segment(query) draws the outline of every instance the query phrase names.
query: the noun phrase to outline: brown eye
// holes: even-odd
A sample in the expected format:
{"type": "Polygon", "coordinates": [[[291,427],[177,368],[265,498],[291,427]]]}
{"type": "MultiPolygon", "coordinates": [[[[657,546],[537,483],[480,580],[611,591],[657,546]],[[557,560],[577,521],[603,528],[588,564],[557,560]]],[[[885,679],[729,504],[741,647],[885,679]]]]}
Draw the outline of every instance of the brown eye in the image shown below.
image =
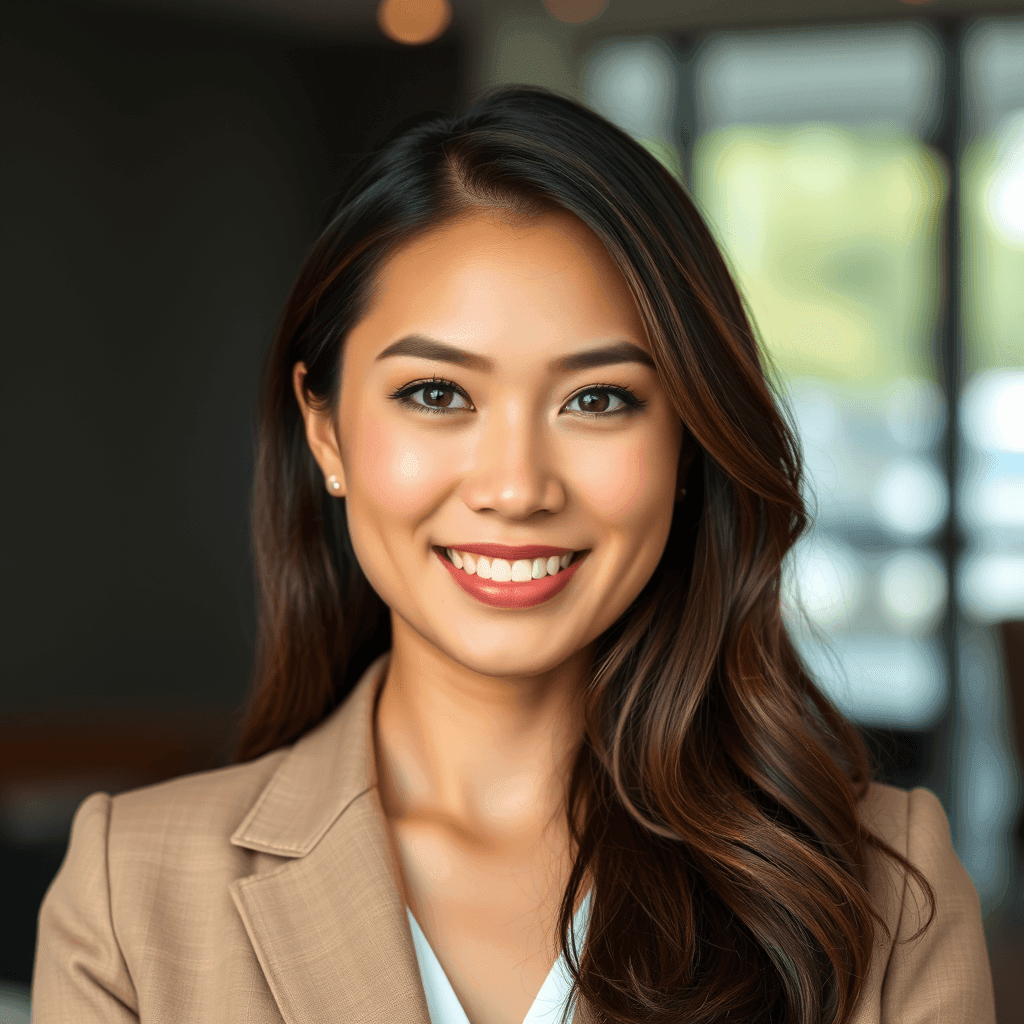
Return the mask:
{"type": "Polygon", "coordinates": [[[646,402],[638,399],[626,389],[611,386],[607,387],[602,386],[591,388],[576,395],[565,408],[573,412],[578,412],[594,416],[613,415],[641,408],[646,402]]]}
{"type": "Polygon", "coordinates": [[[611,396],[606,393],[592,392],[583,395],[579,397],[580,407],[582,411],[589,412],[606,412],[610,404],[611,396]]]}
{"type": "Polygon", "coordinates": [[[464,391],[453,383],[441,380],[410,384],[389,397],[420,412],[439,413],[472,410],[472,405],[464,391]]]}
{"type": "Polygon", "coordinates": [[[451,388],[437,387],[429,387],[423,389],[424,395],[424,403],[430,406],[435,407],[447,408],[451,403],[455,393],[451,388]]]}

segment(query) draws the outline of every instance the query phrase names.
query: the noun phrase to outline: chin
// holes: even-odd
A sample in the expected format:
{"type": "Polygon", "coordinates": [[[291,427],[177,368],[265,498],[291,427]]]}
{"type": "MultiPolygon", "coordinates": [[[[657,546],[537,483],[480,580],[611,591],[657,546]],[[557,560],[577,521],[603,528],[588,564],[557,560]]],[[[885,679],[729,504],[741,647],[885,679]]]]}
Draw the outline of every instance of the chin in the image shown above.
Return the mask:
{"type": "Polygon", "coordinates": [[[558,637],[553,637],[549,624],[538,624],[538,629],[525,631],[521,628],[474,629],[472,638],[438,636],[433,643],[450,658],[472,672],[491,677],[525,677],[538,676],[553,671],[575,656],[590,641],[573,642],[567,637],[560,641],[558,637]]]}

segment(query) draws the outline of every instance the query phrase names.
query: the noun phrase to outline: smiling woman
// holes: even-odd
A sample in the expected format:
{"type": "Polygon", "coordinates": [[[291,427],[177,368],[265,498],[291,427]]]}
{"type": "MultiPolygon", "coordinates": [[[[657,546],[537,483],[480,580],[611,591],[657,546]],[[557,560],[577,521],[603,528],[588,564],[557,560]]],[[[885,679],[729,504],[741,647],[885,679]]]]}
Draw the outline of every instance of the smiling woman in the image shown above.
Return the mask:
{"type": "Polygon", "coordinates": [[[494,91],[457,117],[430,116],[393,134],[358,170],[299,275],[266,365],[254,521],[262,619],[256,683],[234,766],[111,798],[97,793],[80,807],[67,860],[42,909],[35,989],[36,1021],[396,1021],[413,1024],[528,1024],[572,1017],[579,1024],[758,1022],[861,1024],[915,1020],[991,1024],[995,1017],[978,900],[951,848],[943,809],[927,790],[903,791],[872,783],[862,740],[808,677],[782,625],[779,588],[782,559],[805,527],[798,453],[769,386],[741,301],[708,231],[678,183],[641,146],[584,107],[536,88],[494,91]]]}

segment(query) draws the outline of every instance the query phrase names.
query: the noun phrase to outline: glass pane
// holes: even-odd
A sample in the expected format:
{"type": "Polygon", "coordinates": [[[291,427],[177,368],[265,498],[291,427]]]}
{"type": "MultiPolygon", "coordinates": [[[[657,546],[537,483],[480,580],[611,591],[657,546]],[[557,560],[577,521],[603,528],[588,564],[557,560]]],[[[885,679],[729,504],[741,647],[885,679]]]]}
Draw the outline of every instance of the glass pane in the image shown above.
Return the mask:
{"type": "Polygon", "coordinates": [[[711,38],[698,56],[697,95],[700,128],[693,159],[693,192],[727,253],[782,388],[787,392],[803,442],[814,528],[794,551],[787,587],[793,633],[820,682],[846,713],[861,723],[922,731],[936,722],[947,702],[947,671],[936,631],[946,602],[947,576],[933,545],[947,517],[948,490],[938,457],[945,419],[943,397],[935,381],[934,349],[939,297],[938,233],[948,180],[943,165],[921,137],[934,121],[940,56],[931,34],[916,25],[728,35],[711,38]]]}
{"type": "Polygon", "coordinates": [[[972,26],[964,49],[964,80],[967,118],[961,177],[962,301],[966,375],[960,406],[958,527],[965,543],[957,577],[963,619],[957,746],[964,768],[958,780],[959,821],[954,819],[954,843],[987,908],[996,905],[1009,888],[1013,861],[1008,835],[1020,813],[1021,767],[1015,761],[1008,721],[1015,714],[1024,723],[1024,696],[1020,681],[1004,678],[994,623],[1024,616],[1024,20],[984,20],[972,26]]]}
{"type": "Polygon", "coordinates": [[[962,607],[970,617],[983,623],[1024,616],[1024,23],[1018,20],[981,23],[971,35],[965,53],[971,136],[963,156],[962,189],[964,335],[968,376],[962,399],[962,465],[960,521],[968,544],[960,574],[962,607]]]}

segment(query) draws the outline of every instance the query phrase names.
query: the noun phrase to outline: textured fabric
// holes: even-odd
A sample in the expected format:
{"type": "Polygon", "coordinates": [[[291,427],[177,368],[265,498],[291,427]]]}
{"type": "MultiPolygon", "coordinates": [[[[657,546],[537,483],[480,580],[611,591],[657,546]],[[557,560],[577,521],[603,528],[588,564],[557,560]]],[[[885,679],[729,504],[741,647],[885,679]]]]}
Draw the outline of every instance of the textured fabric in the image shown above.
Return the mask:
{"type": "MultiPolygon", "coordinates": [[[[68,854],[40,910],[33,994],[34,1024],[243,1024],[431,1024],[409,922],[396,884],[373,765],[372,710],[387,661],[384,655],[370,667],[342,707],[292,746],[246,763],[120,794],[93,793],[76,813],[68,854]]],[[[977,895],[951,847],[945,815],[933,793],[873,785],[861,805],[865,823],[924,872],[937,894],[937,918],[922,938],[907,942],[921,923],[917,896],[892,861],[872,855],[871,891],[896,943],[880,933],[853,1024],[994,1024],[993,995],[977,895]]],[[[577,1008],[573,1024],[595,1024],[585,1003],[577,1008]]]]}
{"type": "MultiPolygon", "coordinates": [[[[406,908],[431,1024],[471,1024],[443,968],[411,910],[406,908]]],[[[569,1001],[572,990],[572,980],[564,956],[560,952],[521,1024],[559,1024],[563,1010],[569,1001]]],[[[591,894],[588,892],[574,915],[572,934],[578,948],[582,948],[588,923],[591,894]]]]}

